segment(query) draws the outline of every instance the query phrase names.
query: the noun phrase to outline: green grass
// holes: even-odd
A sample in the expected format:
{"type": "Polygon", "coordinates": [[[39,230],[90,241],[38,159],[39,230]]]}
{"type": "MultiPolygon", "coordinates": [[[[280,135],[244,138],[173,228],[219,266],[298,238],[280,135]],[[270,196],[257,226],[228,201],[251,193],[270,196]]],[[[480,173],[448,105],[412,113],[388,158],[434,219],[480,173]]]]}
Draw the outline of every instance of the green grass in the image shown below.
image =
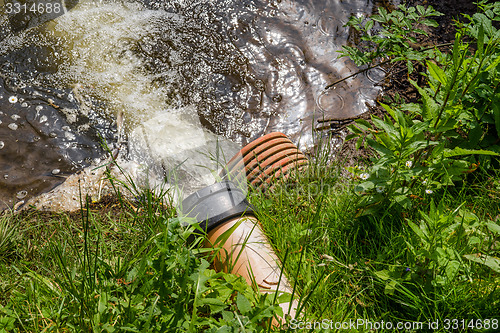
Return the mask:
{"type": "Polygon", "coordinates": [[[187,242],[193,228],[182,227],[179,219],[175,218],[175,210],[165,205],[169,195],[158,198],[146,190],[134,204],[111,197],[104,202],[85,206],[80,212],[69,214],[31,211],[14,215],[7,213],[1,217],[0,288],[0,332],[65,332],[119,332],[130,331],[135,332],[215,331],[219,326],[236,327],[244,326],[251,330],[264,330],[266,320],[272,318],[279,306],[273,305],[271,295],[265,296],[254,292],[241,277],[215,272],[203,258],[195,242],[187,242]]]}
{"type": "MultiPolygon", "coordinates": [[[[358,216],[360,199],[354,187],[358,180],[341,178],[342,163],[329,161],[320,154],[308,167],[265,193],[252,190],[248,197],[258,210],[258,216],[279,257],[286,258],[284,266],[301,306],[301,320],[290,322],[290,331],[308,322],[337,323],[360,320],[372,322],[439,322],[444,333],[444,319],[497,319],[500,307],[499,270],[493,265],[498,262],[500,233],[500,178],[493,172],[477,170],[455,187],[447,187],[426,197],[414,199],[414,209],[406,211],[392,208],[374,215],[358,216]],[[424,239],[410,226],[426,226],[434,238],[424,239]],[[489,266],[464,257],[476,253],[487,255],[489,266]]],[[[78,213],[47,213],[32,211],[17,215],[3,214],[0,225],[0,332],[82,331],[87,332],[160,331],[211,331],[215,332],[268,331],[268,319],[281,312],[271,297],[258,294],[239,277],[211,270],[200,248],[186,241],[192,231],[181,226],[174,209],[166,209],[165,198],[157,198],[145,192],[140,201],[133,204],[111,198],[104,202],[88,206],[78,213]]],[[[356,331],[367,331],[365,326],[360,327],[356,331]]]]}
{"type": "Polygon", "coordinates": [[[414,209],[405,211],[388,209],[376,215],[357,216],[357,204],[360,199],[353,190],[353,183],[338,180],[341,167],[337,165],[317,165],[308,172],[301,172],[294,187],[285,184],[286,191],[274,190],[279,195],[254,193],[252,200],[261,213],[259,218],[279,254],[288,253],[285,269],[292,276],[302,297],[309,297],[304,312],[309,321],[331,320],[335,322],[362,319],[374,322],[389,321],[395,323],[400,321],[431,322],[448,319],[486,319],[499,318],[500,303],[499,298],[500,267],[493,269],[485,265],[467,260],[462,256],[474,253],[488,254],[499,264],[500,184],[498,174],[471,175],[460,186],[447,188],[422,198],[414,198],[414,209]],[[433,205],[441,207],[440,216],[446,217],[441,226],[435,226],[435,238],[425,243],[408,224],[412,222],[419,226],[424,215],[428,215],[433,205]],[[430,253],[421,253],[427,245],[430,253]],[[448,230],[454,224],[456,229],[448,230]]]}

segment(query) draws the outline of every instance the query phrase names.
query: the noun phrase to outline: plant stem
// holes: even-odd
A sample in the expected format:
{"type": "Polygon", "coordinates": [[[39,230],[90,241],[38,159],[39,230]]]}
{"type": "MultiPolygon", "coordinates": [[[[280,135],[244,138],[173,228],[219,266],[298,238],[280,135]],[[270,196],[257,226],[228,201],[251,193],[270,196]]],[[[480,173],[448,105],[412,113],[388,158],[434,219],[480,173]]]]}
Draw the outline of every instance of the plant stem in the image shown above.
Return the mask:
{"type": "Polygon", "coordinates": [[[391,61],[391,59],[388,59],[384,61],[383,62],[372,65],[366,68],[356,72],[343,78],[336,81],[326,86],[324,89],[327,90],[336,85],[350,78],[367,71],[374,68],[385,64],[391,61]]]}
{"type": "Polygon", "coordinates": [[[458,65],[455,68],[455,69],[452,80],[449,84],[447,88],[446,87],[447,91],[445,99],[441,107],[433,127],[436,128],[442,115],[450,97],[452,89],[454,86],[457,79],[458,73],[463,62],[465,57],[465,53],[464,51],[458,65]]]}

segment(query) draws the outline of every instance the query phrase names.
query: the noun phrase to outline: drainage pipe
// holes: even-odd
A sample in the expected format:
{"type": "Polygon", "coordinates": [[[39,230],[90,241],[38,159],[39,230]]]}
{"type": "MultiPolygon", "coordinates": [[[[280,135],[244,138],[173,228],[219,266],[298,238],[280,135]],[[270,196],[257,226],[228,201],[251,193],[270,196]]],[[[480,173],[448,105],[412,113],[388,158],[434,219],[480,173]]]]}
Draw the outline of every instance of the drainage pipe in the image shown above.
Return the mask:
{"type": "MultiPolygon", "coordinates": [[[[242,276],[248,284],[258,288],[262,292],[292,293],[292,289],[286,277],[281,271],[281,263],[263,232],[251,206],[246,199],[246,194],[243,190],[228,179],[243,178],[255,187],[263,190],[269,186],[278,179],[288,177],[290,171],[308,163],[307,159],[287,137],[280,133],[272,133],[250,143],[241,150],[239,154],[232,158],[220,175],[223,181],[206,187],[190,195],[182,203],[182,210],[184,215],[196,219],[201,229],[208,235],[205,246],[215,247],[215,269],[242,276]]],[[[295,317],[298,304],[296,300],[280,304],[284,314],[295,317]]],[[[273,325],[278,325],[279,321],[273,320],[273,325]]],[[[284,318],[278,318],[281,323],[284,318]]]]}
{"type": "Polygon", "coordinates": [[[284,134],[277,132],[273,132],[253,141],[247,145],[229,161],[226,167],[220,172],[219,176],[223,179],[244,179],[256,189],[264,190],[280,179],[286,179],[291,171],[308,164],[308,160],[304,155],[284,134]]]}

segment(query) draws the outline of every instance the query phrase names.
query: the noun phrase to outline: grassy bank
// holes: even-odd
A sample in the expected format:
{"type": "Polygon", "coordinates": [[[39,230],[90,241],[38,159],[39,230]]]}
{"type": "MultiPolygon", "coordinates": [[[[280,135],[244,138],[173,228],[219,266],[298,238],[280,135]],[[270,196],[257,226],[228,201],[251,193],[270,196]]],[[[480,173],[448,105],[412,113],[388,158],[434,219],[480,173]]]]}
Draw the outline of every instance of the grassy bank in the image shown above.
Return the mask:
{"type": "MultiPolygon", "coordinates": [[[[444,188],[426,196],[414,198],[414,210],[388,208],[379,213],[360,216],[360,204],[363,196],[356,192],[356,186],[363,180],[354,175],[351,179],[340,178],[342,162],[327,163],[318,159],[311,167],[267,193],[251,192],[249,198],[258,209],[258,217],[285,267],[303,307],[300,321],[289,321],[290,330],[320,322],[325,325],[364,319],[364,323],[353,331],[368,331],[371,325],[384,322],[413,324],[415,329],[438,321],[444,333],[447,319],[467,319],[457,325],[476,325],[472,320],[480,320],[493,332],[498,315],[500,307],[500,271],[498,265],[500,230],[500,178],[498,174],[479,170],[470,174],[457,186],[444,188]]],[[[161,199],[146,195],[143,200],[131,204],[113,199],[92,205],[74,214],[30,212],[2,216],[1,237],[0,327],[5,331],[110,331],[259,331],[268,329],[262,323],[280,311],[271,298],[257,294],[240,278],[211,270],[208,257],[196,246],[185,242],[191,231],[180,226],[174,210],[165,209],[161,199]]]]}
{"type": "MultiPolygon", "coordinates": [[[[431,9],[400,9],[400,14],[381,11],[373,19],[353,18],[349,23],[365,36],[361,49],[345,48],[348,54],[360,63],[375,65],[381,56],[408,63],[408,72],[419,71],[420,83],[412,82],[421,97],[420,103],[383,105],[385,116],[355,121],[349,137],[372,156],[360,166],[345,164],[341,155],[332,160],[330,151],[320,149],[308,167],[266,192],[250,191],[248,198],[256,208],[258,218],[283,264],[300,304],[299,318],[290,318],[282,330],[344,328],[353,332],[378,331],[498,331],[500,323],[500,170],[499,166],[500,140],[500,32],[494,27],[500,18],[500,6],[482,3],[481,11],[464,25],[458,25],[456,42],[446,47],[417,49],[408,45],[420,32],[418,24],[434,24],[427,18],[438,14],[431,9]],[[377,25],[388,39],[368,32],[377,25]]],[[[73,214],[29,211],[16,215],[5,213],[0,219],[0,332],[74,332],[167,332],[188,331],[227,332],[280,330],[269,325],[270,318],[282,314],[274,295],[261,295],[236,276],[211,270],[211,249],[199,248],[203,237],[193,235],[194,226],[184,227],[171,206],[168,192],[159,197],[145,190],[131,202],[118,195],[99,203],[89,203],[82,197],[82,211],[73,214]]]]}

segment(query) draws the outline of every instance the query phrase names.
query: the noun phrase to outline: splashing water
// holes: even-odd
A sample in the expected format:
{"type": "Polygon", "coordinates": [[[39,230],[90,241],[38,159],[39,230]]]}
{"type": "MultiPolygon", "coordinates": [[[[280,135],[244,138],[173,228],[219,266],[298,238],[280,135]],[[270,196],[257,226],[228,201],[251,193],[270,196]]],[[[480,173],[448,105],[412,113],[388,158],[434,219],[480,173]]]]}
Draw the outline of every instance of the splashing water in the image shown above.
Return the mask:
{"type": "Polygon", "coordinates": [[[147,165],[161,175],[173,169],[183,169],[184,180],[202,185],[213,181],[210,162],[206,154],[220,147],[228,160],[244,144],[268,132],[281,131],[305,148],[311,147],[313,129],[331,128],[318,120],[340,120],[357,116],[366,110],[365,103],[373,100],[379,89],[374,83],[383,78],[383,72],[375,70],[355,76],[325,92],[325,86],[358,70],[348,59],[337,59],[337,52],[350,34],[343,26],[351,14],[371,12],[373,5],[361,0],[345,3],[339,0],[269,1],[252,0],[240,1],[139,1],[81,1],[65,14],[45,24],[7,35],[0,42],[0,57],[5,63],[0,72],[3,83],[0,109],[8,117],[19,115],[18,121],[1,118],[0,129],[0,169],[15,168],[11,155],[25,155],[47,168],[30,171],[23,184],[4,179],[0,199],[12,203],[19,191],[27,191],[23,198],[51,188],[67,174],[87,165],[103,154],[100,144],[100,135],[113,148],[116,140],[128,141],[127,158],[147,165]],[[43,143],[34,143],[29,151],[21,152],[15,146],[21,141],[34,141],[32,132],[38,134],[43,143]],[[22,102],[9,103],[10,95],[28,104],[23,110],[22,102]],[[42,178],[47,185],[43,187],[32,186],[42,178]],[[14,132],[9,124],[19,126],[14,132]]]}

